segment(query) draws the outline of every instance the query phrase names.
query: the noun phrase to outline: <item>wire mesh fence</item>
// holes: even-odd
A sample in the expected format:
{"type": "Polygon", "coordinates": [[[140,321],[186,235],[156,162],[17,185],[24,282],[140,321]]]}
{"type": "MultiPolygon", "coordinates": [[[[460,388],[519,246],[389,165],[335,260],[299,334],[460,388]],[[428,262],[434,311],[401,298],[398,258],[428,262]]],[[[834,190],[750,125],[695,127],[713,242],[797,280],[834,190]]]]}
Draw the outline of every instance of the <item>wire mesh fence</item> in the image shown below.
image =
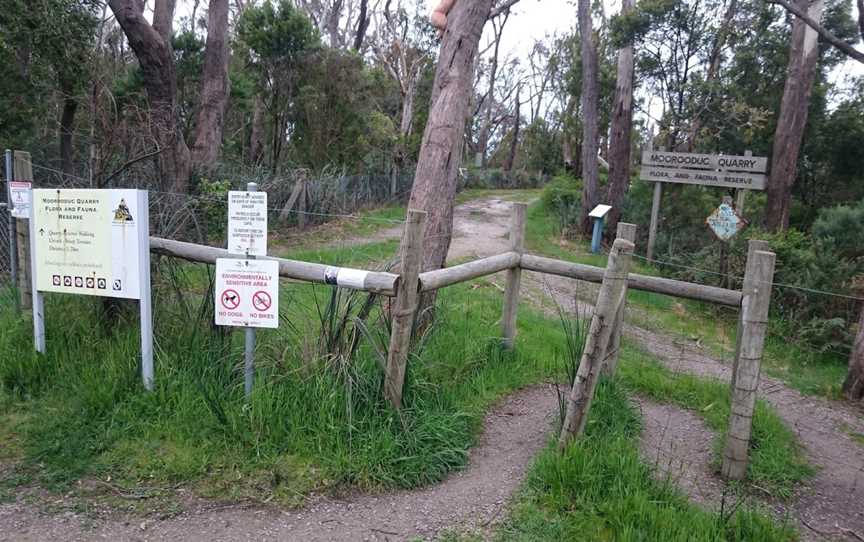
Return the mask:
{"type": "Polygon", "coordinates": [[[4,204],[0,208],[0,285],[4,285],[8,283],[11,275],[10,247],[11,243],[11,234],[9,226],[10,220],[9,211],[4,204]]]}

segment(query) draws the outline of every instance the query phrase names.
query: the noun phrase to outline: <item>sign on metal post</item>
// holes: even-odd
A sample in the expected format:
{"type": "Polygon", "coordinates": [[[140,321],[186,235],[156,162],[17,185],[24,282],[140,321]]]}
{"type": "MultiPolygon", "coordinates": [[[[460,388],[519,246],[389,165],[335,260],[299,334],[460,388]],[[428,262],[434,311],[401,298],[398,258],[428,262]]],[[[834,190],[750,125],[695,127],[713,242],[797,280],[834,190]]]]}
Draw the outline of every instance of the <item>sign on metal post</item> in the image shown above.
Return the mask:
{"type": "Polygon", "coordinates": [[[30,219],[31,198],[32,183],[28,181],[9,181],[9,195],[12,208],[11,213],[13,217],[21,219],[30,219]]]}
{"type": "Polygon", "coordinates": [[[267,232],[268,228],[267,213],[267,193],[254,191],[230,191],[228,197],[228,251],[233,254],[249,256],[267,256],[267,232]]]}
{"type": "Polygon", "coordinates": [[[245,327],[244,388],[247,400],[251,395],[254,383],[256,328],[278,328],[279,317],[278,308],[279,267],[276,262],[255,260],[256,256],[267,256],[268,216],[267,193],[258,191],[256,183],[248,183],[246,191],[230,191],[228,197],[228,253],[247,257],[243,260],[227,259],[217,259],[215,321],[218,326],[245,327]]]}
{"type": "Polygon", "coordinates": [[[264,260],[230,259],[217,259],[215,289],[215,323],[221,326],[274,329],[278,327],[279,262],[264,260]]]}
{"type": "Polygon", "coordinates": [[[141,319],[142,375],[146,389],[153,388],[152,308],[150,281],[149,224],[149,199],[146,190],[120,190],[38,189],[31,191],[33,204],[30,230],[32,281],[34,296],[34,334],[37,351],[45,353],[44,308],[43,293],[59,293],[139,300],[141,319]]]}

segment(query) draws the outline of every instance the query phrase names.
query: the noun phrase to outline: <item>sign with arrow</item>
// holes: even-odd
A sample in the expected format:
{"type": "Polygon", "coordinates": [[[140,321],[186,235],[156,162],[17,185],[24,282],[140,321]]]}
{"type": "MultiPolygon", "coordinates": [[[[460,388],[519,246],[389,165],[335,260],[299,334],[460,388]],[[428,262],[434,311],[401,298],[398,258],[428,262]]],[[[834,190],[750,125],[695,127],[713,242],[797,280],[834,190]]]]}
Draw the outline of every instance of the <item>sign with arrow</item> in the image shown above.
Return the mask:
{"type": "Polygon", "coordinates": [[[215,325],[234,327],[278,328],[279,262],[264,260],[230,259],[217,259],[216,265],[215,302],[215,325]]]}
{"type": "Polygon", "coordinates": [[[148,220],[145,192],[137,190],[119,190],[33,189],[33,230],[35,238],[31,240],[34,250],[38,291],[132,299],[141,299],[142,294],[139,263],[150,248],[139,236],[139,227],[148,220]],[[54,277],[72,277],[71,282],[64,279],[58,281],[54,277]]]}

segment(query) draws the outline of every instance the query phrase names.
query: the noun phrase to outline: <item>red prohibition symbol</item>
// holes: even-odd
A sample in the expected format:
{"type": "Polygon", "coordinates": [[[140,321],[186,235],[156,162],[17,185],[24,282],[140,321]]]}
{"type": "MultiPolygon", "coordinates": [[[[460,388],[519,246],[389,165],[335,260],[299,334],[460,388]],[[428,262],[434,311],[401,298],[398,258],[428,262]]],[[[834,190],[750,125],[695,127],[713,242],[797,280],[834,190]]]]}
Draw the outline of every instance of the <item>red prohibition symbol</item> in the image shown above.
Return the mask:
{"type": "Polygon", "coordinates": [[[272,299],[269,293],[263,291],[259,291],[254,294],[252,301],[254,306],[256,310],[263,312],[269,310],[272,305],[272,299]]]}
{"type": "Polygon", "coordinates": [[[230,310],[234,310],[239,306],[240,302],[240,298],[239,293],[232,289],[228,289],[223,292],[221,296],[221,302],[224,308],[230,310]]]}

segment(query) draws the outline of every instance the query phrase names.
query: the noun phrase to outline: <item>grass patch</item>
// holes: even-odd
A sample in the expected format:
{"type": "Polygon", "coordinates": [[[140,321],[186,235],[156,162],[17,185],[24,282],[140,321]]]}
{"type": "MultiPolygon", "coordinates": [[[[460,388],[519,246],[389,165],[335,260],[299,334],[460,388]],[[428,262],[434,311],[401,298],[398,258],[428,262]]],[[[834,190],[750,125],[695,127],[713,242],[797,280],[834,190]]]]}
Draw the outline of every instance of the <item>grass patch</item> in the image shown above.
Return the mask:
{"type": "MultiPolygon", "coordinates": [[[[704,418],[708,426],[718,433],[715,449],[715,460],[719,471],[725,432],[730,412],[729,386],[716,381],[705,380],[686,374],[674,374],[648,355],[626,344],[622,352],[623,361],[619,370],[622,383],[632,390],[660,402],[673,403],[692,411],[704,418]]],[[[775,411],[762,400],[758,400],[754,416],[751,449],[751,459],[748,469],[748,483],[779,498],[788,498],[799,484],[815,473],[814,468],[807,463],[792,431],[787,428],[775,411]]]]}
{"type": "Polygon", "coordinates": [[[577,540],[606,540],[639,541],[645,540],[688,541],[752,540],[771,541],[789,540],[795,537],[792,527],[776,524],[763,513],[746,506],[730,515],[710,512],[690,503],[675,488],[652,477],[651,470],[639,458],[638,441],[641,425],[639,417],[621,385],[612,380],[599,384],[584,438],[575,441],[562,456],[552,445],[541,454],[529,475],[526,485],[509,518],[498,532],[497,539],[501,541],[577,540]]]}

